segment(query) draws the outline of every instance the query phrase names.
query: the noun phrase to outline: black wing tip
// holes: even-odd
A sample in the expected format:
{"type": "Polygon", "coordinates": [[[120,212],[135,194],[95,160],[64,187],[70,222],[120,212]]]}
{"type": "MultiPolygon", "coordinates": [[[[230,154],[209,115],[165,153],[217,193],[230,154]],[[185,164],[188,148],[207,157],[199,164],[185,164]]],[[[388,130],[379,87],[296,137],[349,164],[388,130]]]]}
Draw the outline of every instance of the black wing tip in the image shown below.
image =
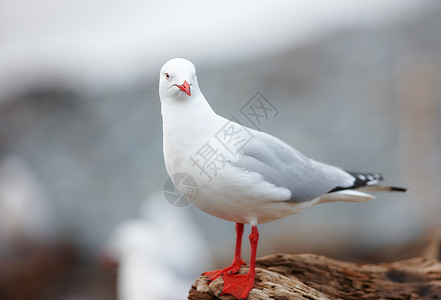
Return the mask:
{"type": "MultiPolygon", "coordinates": [[[[376,186],[380,181],[384,180],[384,176],[382,174],[374,172],[357,172],[344,170],[349,174],[354,177],[354,181],[353,185],[345,187],[338,186],[328,192],[329,193],[350,189],[355,189],[372,186],[376,186]]],[[[382,186],[382,191],[408,192],[407,188],[396,186],[382,186]]]]}
{"type": "Polygon", "coordinates": [[[403,187],[394,186],[390,186],[390,191],[403,192],[408,192],[408,189],[403,187]]]}
{"type": "MultiPolygon", "coordinates": [[[[363,187],[363,185],[368,186],[374,183],[378,183],[378,182],[383,180],[386,178],[381,174],[376,172],[368,173],[346,171],[354,177],[356,181],[355,181],[354,185],[359,187],[363,187]]],[[[389,186],[389,190],[391,191],[398,192],[407,192],[408,190],[409,189],[403,187],[397,186],[389,186]]]]}
{"type": "Polygon", "coordinates": [[[357,181],[366,183],[372,181],[381,181],[385,179],[383,175],[379,173],[375,172],[357,172],[344,170],[348,173],[353,176],[356,180],[357,181]]]}
{"type": "Polygon", "coordinates": [[[350,186],[344,187],[338,186],[328,192],[329,193],[335,192],[343,190],[354,189],[360,188],[365,186],[377,183],[382,180],[383,180],[383,176],[381,174],[377,173],[369,172],[371,173],[361,172],[357,172],[345,170],[347,173],[354,177],[354,183],[350,186]]]}

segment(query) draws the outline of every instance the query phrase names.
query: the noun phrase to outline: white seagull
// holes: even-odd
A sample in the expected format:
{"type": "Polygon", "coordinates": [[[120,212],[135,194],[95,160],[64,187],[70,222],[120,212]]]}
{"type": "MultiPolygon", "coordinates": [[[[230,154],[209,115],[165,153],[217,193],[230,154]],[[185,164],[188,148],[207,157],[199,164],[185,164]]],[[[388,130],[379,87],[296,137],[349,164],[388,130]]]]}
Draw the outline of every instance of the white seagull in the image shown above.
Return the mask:
{"type": "Polygon", "coordinates": [[[174,58],[165,63],[160,71],[159,90],[163,127],[163,149],[166,168],[177,189],[189,199],[193,205],[213,216],[236,223],[236,244],[235,255],[231,266],[220,270],[205,272],[209,282],[221,275],[224,281],[223,293],[232,295],[240,299],[245,299],[254,285],[256,251],[259,234],[256,225],[268,222],[299,212],[308,207],[321,203],[339,201],[360,202],[370,200],[375,197],[363,191],[407,191],[404,188],[378,185],[383,176],[377,173],[349,172],[337,167],[316,161],[307,157],[281,140],[268,134],[248,128],[216,114],[210,106],[199,87],[194,65],[186,59],[174,58]],[[241,258],[241,243],[244,223],[251,225],[250,241],[251,251],[248,274],[243,275],[236,274],[244,263],[241,258]]]}

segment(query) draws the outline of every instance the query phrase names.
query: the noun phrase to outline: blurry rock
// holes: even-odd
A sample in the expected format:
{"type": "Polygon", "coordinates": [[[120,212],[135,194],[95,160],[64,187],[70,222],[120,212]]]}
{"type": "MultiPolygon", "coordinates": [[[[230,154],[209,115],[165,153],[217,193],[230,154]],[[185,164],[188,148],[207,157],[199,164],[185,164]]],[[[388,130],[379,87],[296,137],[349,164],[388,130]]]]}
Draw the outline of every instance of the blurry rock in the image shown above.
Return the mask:
{"type": "MultiPolygon", "coordinates": [[[[247,300],[259,299],[355,299],[441,299],[441,239],[436,239],[424,252],[422,256],[407,260],[384,264],[356,264],[333,260],[325,257],[312,254],[291,255],[283,254],[266,256],[257,260],[255,288],[251,290],[247,300]]],[[[222,278],[218,278],[207,286],[206,277],[202,276],[191,287],[188,299],[192,300],[225,299],[235,299],[232,295],[217,297],[223,286],[222,278]]],[[[248,268],[242,268],[240,273],[245,273],[248,268]]]]}
{"type": "Polygon", "coordinates": [[[16,247],[14,252],[0,258],[0,299],[15,300],[38,300],[49,299],[62,290],[68,272],[72,267],[76,260],[77,254],[75,248],[67,244],[53,245],[49,246],[35,243],[27,243],[21,242],[20,247],[16,247]]]}

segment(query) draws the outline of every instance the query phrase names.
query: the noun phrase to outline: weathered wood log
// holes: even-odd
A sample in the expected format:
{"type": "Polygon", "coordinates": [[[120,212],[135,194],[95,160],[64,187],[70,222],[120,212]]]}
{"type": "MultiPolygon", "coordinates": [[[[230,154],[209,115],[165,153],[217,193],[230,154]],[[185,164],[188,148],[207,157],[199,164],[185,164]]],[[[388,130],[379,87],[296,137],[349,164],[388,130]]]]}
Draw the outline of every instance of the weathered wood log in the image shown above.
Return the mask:
{"type": "MultiPolygon", "coordinates": [[[[255,287],[251,291],[247,300],[268,299],[284,300],[293,299],[441,299],[441,240],[436,240],[418,257],[393,263],[375,264],[357,264],[339,261],[312,254],[300,254],[296,255],[282,254],[265,256],[257,260],[255,287]]],[[[225,300],[236,299],[230,295],[217,296],[224,286],[221,276],[208,285],[205,277],[201,275],[192,286],[189,292],[188,300],[209,300],[220,299],[225,300]]],[[[247,268],[243,267],[240,272],[242,274],[247,272],[247,268]]]]}

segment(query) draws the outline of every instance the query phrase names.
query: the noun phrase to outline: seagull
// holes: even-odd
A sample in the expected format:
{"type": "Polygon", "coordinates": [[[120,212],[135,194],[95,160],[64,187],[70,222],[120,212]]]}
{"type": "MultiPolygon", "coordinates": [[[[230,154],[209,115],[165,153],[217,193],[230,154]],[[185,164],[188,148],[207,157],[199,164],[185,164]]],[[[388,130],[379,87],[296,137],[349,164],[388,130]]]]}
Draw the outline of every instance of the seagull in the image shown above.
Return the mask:
{"type": "Polygon", "coordinates": [[[159,89],[163,127],[163,152],[166,169],[178,191],[185,195],[194,206],[213,216],[236,223],[236,247],[232,264],[226,268],[203,273],[210,282],[221,275],[225,284],[220,294],[230,294],[239,299],[245,299],[254,285],[256,252],[259,235],[257,225],[298,213],[304,209],[318,204],[337,201],[362,202],[376,198],[367,191],[406,191],[405,188],[378,184],[384,178],[379,173],[353,172],[320,162],[307,157],[283,141],[269,134],[246,127],[232,119],[227,119],[215,113],[200,90],[197,79],[195,66],[188,60],[181,58],[175,58],[166,62],[160,70],[159,89]],[[241,275],[237,274],[244,262],[241,258],[241,246],[244,224],[251,225],[251,232],[249,236],[251,252],[248,273],[241,275]],[[192,180],[178,180],[183,175],[192,180]]]}

